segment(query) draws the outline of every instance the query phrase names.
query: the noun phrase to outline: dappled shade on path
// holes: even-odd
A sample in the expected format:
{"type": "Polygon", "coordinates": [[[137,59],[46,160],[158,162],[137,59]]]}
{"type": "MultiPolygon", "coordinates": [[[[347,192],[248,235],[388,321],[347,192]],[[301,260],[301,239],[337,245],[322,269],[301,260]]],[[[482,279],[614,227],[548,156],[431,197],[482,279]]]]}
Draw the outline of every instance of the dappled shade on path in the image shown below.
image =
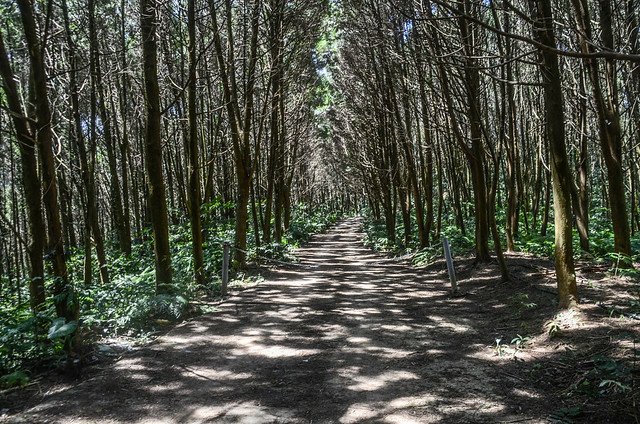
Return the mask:
{"type": "Polygon", "coordinates": [[[276,270],[268,281],[234,295],[220,305],[219,311],[180,325],[152,345],[124,358],[110,369],[66,391],[48,396],[40,405],[21,416],[27,421],[48,419],[54,422],[281,422],[490,422],[530,418],[535,423],[549,400],[519,379],[507,377],[500,372],[500,365],[487,354],[493,335],[482,320],[487,308],[476,305],[470,297],[449,298],[444,270],[420,270],[385,258],[362,247],[358,219],[342,222],[326,234],[317,236],[297,253],[303,266],[290,266],[276,270]]]}

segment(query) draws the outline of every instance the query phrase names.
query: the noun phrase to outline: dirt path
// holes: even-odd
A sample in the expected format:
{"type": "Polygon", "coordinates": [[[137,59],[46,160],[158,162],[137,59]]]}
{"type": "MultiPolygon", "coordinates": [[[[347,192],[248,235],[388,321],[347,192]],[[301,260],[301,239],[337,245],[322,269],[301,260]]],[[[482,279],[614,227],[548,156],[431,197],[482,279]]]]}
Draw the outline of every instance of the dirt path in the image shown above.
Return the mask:
{"type": "Polygon", "coordinates": [[[444,423],[511,422],[547,422],[539,417],[547,401],[545,394],[531,391],[518,377],[505,374],[491,357],[492,330],[482,319],[487,311],[468,298],[451,299],[447,294],[443,273],[415,269],[384,258],[362,247],[357,220],[348,220],[314,239],[297,254],[305,266],[278,270],[271,279],[228,299],[220,311],[180,325],[157,342],[116,363],[110,369],[67,390],[46,396],[40,405],[14,418],[28,422],[174,423],[189,422],[287,423],[334,422],[444,423]]]}

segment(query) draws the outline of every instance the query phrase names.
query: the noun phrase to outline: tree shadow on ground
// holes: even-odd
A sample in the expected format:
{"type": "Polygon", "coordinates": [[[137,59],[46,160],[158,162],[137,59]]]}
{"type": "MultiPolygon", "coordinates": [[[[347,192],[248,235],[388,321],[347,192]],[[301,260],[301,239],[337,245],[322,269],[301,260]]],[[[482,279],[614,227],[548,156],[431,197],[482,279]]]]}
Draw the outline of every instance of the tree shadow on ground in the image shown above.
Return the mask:
{"type": "MultiPolygon", "coordinates": [[[[279,269],[267,282],[230,297],[217,312],[180,325],[157,342],[124,358],[106,371],[71,388],[45,397],[38,406],[11,419],[28,422],[235,422],[242,423],[301,422],[477,423],[486,422],[548,422],[551,413],[582,403],[578,412],[566,420],[597,422],[633,422],[630,410],[620,405],[633,397],[571,398],[565,396],[596,352],[608,353],[615,348],[610,341],[589,339],[597,333],[594,322],[566,327],[555,341],[548,339],[545,325],[556,313],[555,298],[546,274],[547,261],[518,270],[513,282],[501,283],[495,267],[476,267],[467,258],[458,262],[463,296],[451,297],[448,292],[446,270],[442,261],[420,270],[382,257],[361,246],[357,220],[348,220],[314,239],[298,252],[302,265],[279,269]],[[529,339],[520,345],[509,343],[518,334],[529,339]]],[[[620,329],[637,338],[638,326],[620,329]]]]}

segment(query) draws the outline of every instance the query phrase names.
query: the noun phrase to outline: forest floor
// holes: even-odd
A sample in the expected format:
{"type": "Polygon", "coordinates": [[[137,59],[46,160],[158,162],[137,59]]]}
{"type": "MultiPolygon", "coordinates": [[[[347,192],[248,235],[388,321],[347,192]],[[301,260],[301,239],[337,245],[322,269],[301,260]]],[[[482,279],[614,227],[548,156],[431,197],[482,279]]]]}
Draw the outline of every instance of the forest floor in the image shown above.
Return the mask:
{"type": "Polygon", "coordinates": [[[350,218],[296,251],[301,264],[271,270],[263,283],[234,294],[218,305],[217,311],[181,324],[149,345],[123,355],[119,361],[87,370],[81,380],[28,389],[22,395],[24,406],[8,410],[0,421],[67,423],[185,423],[189,422],[286,423],[374,422],[405,423],[559,422],[638,423],[638,367],[634,362],[640,335],[640,322],[627,306],[638,300],[638,282],[608,276],[606,268],[581,267],[579,287],[585,303],[573,311],[557,314],[551,261],[514,255],[508,257],[513,273],[513,281],[501,284],[495,265],[475,265],[471,259],[456,260],[461,296],[449,295],[446,269],[442,261],[420,269],[363,248],[359,220],[350,218]]]}

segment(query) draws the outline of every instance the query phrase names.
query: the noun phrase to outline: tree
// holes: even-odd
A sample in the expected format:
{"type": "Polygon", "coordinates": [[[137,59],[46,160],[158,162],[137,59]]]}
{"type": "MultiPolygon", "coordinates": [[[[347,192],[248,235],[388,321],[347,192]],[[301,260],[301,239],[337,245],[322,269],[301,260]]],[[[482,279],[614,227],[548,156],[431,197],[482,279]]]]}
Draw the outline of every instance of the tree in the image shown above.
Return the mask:
{"type": "Polygon", "coordinates": [[[140,18],[142,42],[143,67],[146,113],[145,146],[145,162],[149,193],[149,206],[153,229],[155,261],[156,293],[166,293],[171,291],[172,277],[171,258],[169,242],[169,229],[165,183],[163,173],[163,160],[161,130],[161,114],[157,62],[157,45],[158,5],[156,0],[140,0],[140,18]]]}
{"type": "Polygon", "coordinates": [[[46,229],[42,214],[41,188],[36,155],[36,141],[24,109],[4,43],[2,32],[0,30],[0,70],[4,84],[3,88],[12,117],[16,133],[17,143],[20,154],[22,174],[22,184],[28,212],[29,242],[27,249],[30,264],[29,273],[29,287],[31,308],[34,313],[41,311],[45,306],[44,263],[43,258],[46,229]]]}
{"type": "MultiPolygon", "coordinates": [[[[615,242],[614,249],[616,253],[623,255],[618,265],[627,267],[631,266],[630,259],[631,254],[630,231],[624,183],[621,124],[618,106],[618,91],[616,61],[612,58],[606,58],[605,63],[604,81],[601,80],[600,67],[597,58],[587,57],[586,61],[598,118],[600,145],[602,153],[608,172],[609,197],[615,242]]],[[[587,55],[594,53],[591,19],[587,0],[571,0],[576,14],[581,51],[587,55]]],[[[614,51],[614,42],[611,1],[607,0],[600,0],[600,21],[602,45],[606,49],[614,51]]]]}
{"type": "Polygon", "coordinates": [[[32,76],[32,90],[35,106],[35,124],[36,144],[39,152],[43,187],[43,196],[47,226],[47,252],[45,256],[51,261],[54,275],[54,299],[57,315],[69,321],[75,321],[78,317],[78,302],[73,287],[68,278],[64,249],[57,188],[56,168],[52,145],[52,119],[48,96],[47,81],[42,44],[37,35],[36,24],[32,5],[29,0],[17,0],[28,50],[32,76]]]}
{"type": "Polygon", "coordinates": [[[197,283],[203,286],[205,282],[203,250],[202,227],[200,212],[201,204],[201,198],[199,164],[199,150],[197,112],[197,50],[195,1],[190,1],[188,5],[189,60],[188,104],[189,126],[189,134],[188,143],[185,149],[188,153],[189,167],[189,208],[191,225],[192,249],[194,264],[194,276],[197,283]]]}
{"type": "MultiPolygon", "coordinates": [[[[540,50],[541,61],[540,68],[542,78],[546,111],[547,136],[550,148],[554,206],[555,240],[555,264],[560,308],[572,307],[578,300],[573,254],[571,214],[571,188],[572,180],[566,151],[564,121],[564,110],[561,79],[557,54],[549,50],[540,50]]],[[[534,37],[542,44],[551,47],[556,45],[553,26],[553,17],[550,0],[529,0],[531,13],[534,18],[534,37]]]]}

